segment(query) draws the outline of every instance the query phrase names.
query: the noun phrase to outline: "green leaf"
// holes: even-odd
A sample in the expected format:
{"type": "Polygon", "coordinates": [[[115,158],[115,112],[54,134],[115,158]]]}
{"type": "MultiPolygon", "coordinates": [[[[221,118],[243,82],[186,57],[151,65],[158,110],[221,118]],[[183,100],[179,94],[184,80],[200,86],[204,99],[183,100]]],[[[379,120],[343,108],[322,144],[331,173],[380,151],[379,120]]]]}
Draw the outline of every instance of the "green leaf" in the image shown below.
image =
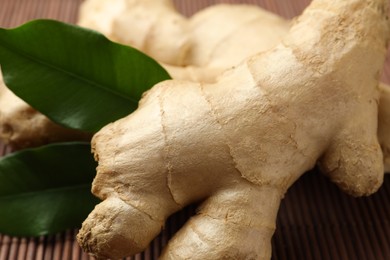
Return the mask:
{"type": "Polygon", "coordinates": [[[157,83],[170,78],[168,73],[154,60],[142,53],[130,47],[114,43],[110,41],[102,35],[94,31],[52,20],[35,20],[13,29],[0,29],[0,63],[3,73],[5,83],[13,92],[42,113],[61,125],[90,132],[95,132],[105,125],[129,114],[136,108],[142,93],[157,83]]]}
{"type": "Polygon", "coordinates": [[[36,236],[55,233],[70,228],[79,226],[93,208],[98,201],[91,193],[91,182],[95,175],[96,164],[92,157],[89,143],[66,143],[62,144],[56,144],[14,153],[0,159],[0,233],[18,236],[36,236]]]}

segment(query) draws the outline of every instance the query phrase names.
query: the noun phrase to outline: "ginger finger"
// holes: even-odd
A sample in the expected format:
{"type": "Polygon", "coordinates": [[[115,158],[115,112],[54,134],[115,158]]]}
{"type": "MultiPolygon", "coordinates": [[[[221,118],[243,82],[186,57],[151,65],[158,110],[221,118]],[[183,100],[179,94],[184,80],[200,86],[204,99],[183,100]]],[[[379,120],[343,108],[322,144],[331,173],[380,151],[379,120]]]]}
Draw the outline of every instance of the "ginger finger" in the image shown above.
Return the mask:
{"type": "Polygon", "coordinates": [[[172,77],[176,79],[198,79],[214,81],[216,74],[208,71],[222,71],[236,65],[244,59],[256,53],[269,49],[278,43],[287,32],[290,26],[290,22],[274,14],[252,5],[233,5],[221,4],[209,7],[196,13],[193,17],[187,19],[181,15],[174,9],[172,1],[135,0],[117,0],[113,1],[87,0],[82,4],[79,19],[79,25],[99,31],[111,39],[120,43],[130,45],[148,54],[166,66],[172,77]],[[163,55],[173,55],[168,58],[163,55]]]}
{"type": "Polygon", "coordinates": [[[259,187],[237,177],[235,185],[217,191],[201,205],[196,216],[189,221],[176,233],[162,253],[161,259],[269,259],[271,252],[271,238],[275,229],[275,221],[280,202],[282,198],[280,190],[274,187],[259,187]]]}
{"type": "Polygon", "coordinates": [[[78,24],[85,27],[96,30],[102,33],[112,40],[123,44],[130,45],[148,54],[159,61],[165,63],[172,65],[180,66],[184,64],[186,56],[189,51],[189,39],[187,33],[187,19],[176,11],[171,0],[89,0],[84,2],[80,7],[80,12],[78,24]]]}

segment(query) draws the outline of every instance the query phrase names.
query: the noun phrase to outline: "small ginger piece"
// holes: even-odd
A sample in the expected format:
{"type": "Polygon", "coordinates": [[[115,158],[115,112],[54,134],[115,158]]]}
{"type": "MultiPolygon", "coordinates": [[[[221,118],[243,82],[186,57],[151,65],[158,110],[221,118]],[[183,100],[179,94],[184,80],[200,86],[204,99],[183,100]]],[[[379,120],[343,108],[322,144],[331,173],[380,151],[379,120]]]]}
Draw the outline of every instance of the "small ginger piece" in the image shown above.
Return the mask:
{"type": "Polygon", "coordinates": [[[171,240],[161,255],[161,259],[269,259],[271,255],[271,239],[280,202],[288,188],[305,172],[319,162],[324,172],[345,191],[356,196],[371,194],[379,188],[383,180],[383,156],[377,135],[379,94],[378,77],[383,65],[390,34],[390,25],[387,15],[389,4],[387,0],[314,0],[280,43],[270,50],[253,56],[226,72],[213,84],[174,80],[163,82],[153,87],[141,101],[138,109],[132,114],[105,127],[94,136],[92,143],[99,164],[92,190],[94,194],[103,200],[86,219],[77,237],[81,246],[96,257],[116,259],[142,251],[159,232],[168,216],[194,201],[203,201],[198,211],[171,240]]]}
{"type": "Polygon", "coordinates": [[[91,139],[91,134],[75,130],[69,129],[54,123],[45,116],[34,109],[18,97],[6,87],[3,81],[1,73],[0,74],[0,140],[6,144],[10,145],[14,149],[19,149],[37,146],[48,143],[64,141],[69,141],[82,140],[87,141],[91,139]]]}

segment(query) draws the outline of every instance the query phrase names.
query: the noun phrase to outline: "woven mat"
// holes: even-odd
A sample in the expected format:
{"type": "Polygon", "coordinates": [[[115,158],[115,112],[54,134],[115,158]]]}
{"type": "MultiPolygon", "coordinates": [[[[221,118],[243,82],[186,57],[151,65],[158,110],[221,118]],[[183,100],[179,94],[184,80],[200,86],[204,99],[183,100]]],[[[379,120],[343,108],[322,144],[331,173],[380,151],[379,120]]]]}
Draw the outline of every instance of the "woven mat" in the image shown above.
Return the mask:
{"type": "MultiPolygon", "coordinates": [[[[302,177],[288,192],[282,203],[277,220],[277,229],[273,239],[273,259],[390,259],[390,176],[386,176],[384,186],[374,195],[367,198],[355,199],[342,193],[315,169],[302,177]]],[[[34,259],[57,260],[65,260],[92,259],[81,250],[75,241],[76,230],[69,230],[61,234],[36,238],[16,238],[0,235],[0,260],[30,260],[34,259]]],[[[0,0],[0,27],[12,27],[35,18],[50,18],[73,23],[77,20],[77,11],[80,0],[0,0]]],[[[300,13],[308,4],[310,0],[233,0],[229,1],[215,0],[176,0],[177,6],[184,14],[190,15],[199,9],[212,4],[226,2],[257,4],[269,10],[280,14],[285,17],[290,18],[300,13]]],[[[168,240],[193,213],[195,206],[191,206],[172,216],[160,236],[156,238],[145,252],[129,259],[157,259],[162,247],[166,244],[168,240]]],[[[390,60],[388,59],[383,80],[390,83],[390,60]]],[[[0,155],[8,153],[9,149],[0,143],[0,155]]]]}

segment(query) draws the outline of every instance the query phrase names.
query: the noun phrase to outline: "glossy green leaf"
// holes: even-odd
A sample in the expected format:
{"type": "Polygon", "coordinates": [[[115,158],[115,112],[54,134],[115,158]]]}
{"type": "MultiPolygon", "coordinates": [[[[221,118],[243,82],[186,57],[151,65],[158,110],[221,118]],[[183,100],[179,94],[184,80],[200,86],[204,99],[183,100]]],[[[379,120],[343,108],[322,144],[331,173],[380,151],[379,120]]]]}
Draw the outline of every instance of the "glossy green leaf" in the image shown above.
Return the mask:
{"type": "Polygon", "coordinates": [[[90,145],[86,143],[66,143],[62,144],[56,144],[14,153],[4,157],[0,158],[0,233],[19,236],[36,236],[55,233],[70,228],[79,226],[93,208],[98,201],[90,192],[92,181],[95,175],[96,164],[90,151],[90,145]]]}
{"type": "Polygon", "coordinates": [[[35,20],[13,29],[0,29],[0,63],[6,84],[13,92],[35,108],[56,122],[69,127],[91,132],[95,132],[108,123],[128,115],[136,108],[142,93],[157,83],[169,78],[168,73],[154,60],[142,53],[130,47],[114,43],[110,41],[102,35],[94,31],[52,20],[35,20]]]}

